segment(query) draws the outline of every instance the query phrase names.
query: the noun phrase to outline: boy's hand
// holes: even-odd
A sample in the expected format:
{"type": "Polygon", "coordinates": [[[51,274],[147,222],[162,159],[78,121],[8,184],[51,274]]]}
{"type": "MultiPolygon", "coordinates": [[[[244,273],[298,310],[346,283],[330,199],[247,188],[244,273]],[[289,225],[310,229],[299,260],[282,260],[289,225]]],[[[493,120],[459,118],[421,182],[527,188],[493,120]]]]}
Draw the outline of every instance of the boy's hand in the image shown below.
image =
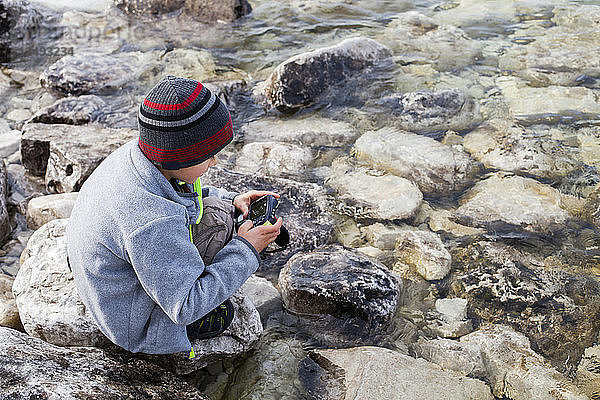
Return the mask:
{"type": "Polygon", "coordinates": [[[276,198],[280,198],[280,195],[276,193],[268,191],[260,191],[252,190],[245,193],[237,195],[233,200],[233,204],[237,210],[241,212],[244,218],[248,215],[250,203],[255,200],[265,195],[272,195],[276,198]]]}
{"type": "Polygon", "coordinates": [[[282,219],[280,216],[274,225],[264,225],[253,228],[253,224],[251,220],[245,221],[238,229],[238,236],[240,236],[247,240],[259,253],[267,247],[272,242],[276,239],[280,232],[280,229],[282,225],[282,219]]]}

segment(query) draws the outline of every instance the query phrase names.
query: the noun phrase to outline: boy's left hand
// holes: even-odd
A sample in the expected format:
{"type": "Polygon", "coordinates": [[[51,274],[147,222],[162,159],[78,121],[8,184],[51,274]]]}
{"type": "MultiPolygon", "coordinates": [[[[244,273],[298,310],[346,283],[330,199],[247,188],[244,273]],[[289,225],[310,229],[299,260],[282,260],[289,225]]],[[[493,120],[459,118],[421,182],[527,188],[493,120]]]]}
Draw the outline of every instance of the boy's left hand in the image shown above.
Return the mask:
{"type": "Polygon", "coordinates": [[[244,218],[246,218],[248,214],[251,202],[263,196],[268,195],[272,195],[276,198],[280,198],[280,195],[276,193],[268,191],[260,191],[252,190],[245,193],[237,195],[233,200],[233,204],[237,210],[241,212],[244,218]]]}

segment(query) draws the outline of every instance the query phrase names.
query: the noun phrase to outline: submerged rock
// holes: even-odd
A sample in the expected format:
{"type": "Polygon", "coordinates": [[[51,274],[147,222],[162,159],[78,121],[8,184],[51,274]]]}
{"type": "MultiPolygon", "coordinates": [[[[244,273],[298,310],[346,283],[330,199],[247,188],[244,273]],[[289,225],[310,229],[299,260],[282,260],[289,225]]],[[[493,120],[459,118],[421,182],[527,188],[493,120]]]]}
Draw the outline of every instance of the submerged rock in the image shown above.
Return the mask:
{"type": "Polygon", "coordinates": [[[4,159],[0,160],[0,242],[4,242],[10,234],[12,230],[8,210],[8,192],[7,171],[4,159]]]}
{"type": "Polygon", "coordinates": [[[480,346],[474,343],[464,343],[460,341],[447,339],[435,339],[416,343],[410,347],[414,352],[416,357],[425,359],[441,367],[446,370],[451,370],[472,378],[483,379],[487,376],[486,366],[481,351],[480,346]]]}
{"type": "Polygon", "coordinates": [[[445,194],[450,191],[456,191],[462,189],[471,182],[477,170],[467,153],[458,148],[443,144],[431,138],[388,128],[384,128],[377,131],[370,131],[361,136],[356,142],[353,149],[356,158],[367,161],[376,168],[388,171],[398,176],[408,179],[417,185],[422,192],[428,194],[445,194]]]}
{"type": "Polygon", "coordinates": [[[433,333],[442,338],[458,338],[472,332],[473,328],[471,321],[467,319],[467,300],[459,298],[444,298],[442,299],[437,299],[435,303],[435,308],[439,316],[429,327],[433,333]]]}
{"type": "Polygon", "coordinates": [[[600,284],[590,276],[570,273],[551,265],[545,266],[547,262],[536,255],[525,253],[504,244],[489,242],[478,242],[452,251],[453,271],[451,286],[451,296],[469,299],[469,313],[482,321],[507,324],[526,335],[532,343],[533,348],[550,360],[555,367],[560,369],[571,368],[577,364],[584,350],[595,342],[600,331],[600,284]]]}
{"type": "Polygon", "coordinates": [[[231,22],[251,13],[252,9],[250,3],[246,0],[184,0],[186,13],[204,22],[231,22]]]}
{"type": "Polygon", "coordinates": [[[24,399],[49,399],[53,398],[70,399],[97,399],[138,398],[174,400],[209,400],[206,396],[183,380],[174,376],[160,367],[137,359],[127,353],[112,355],[99,349],[91,348],[82,348],[75,350],[59,347],[11,329],[0,327],[0,374],[3,378],[0,382],[0,390],[5,398],[24,399]]]}
{"type": "Polygon", "coordinates": [[[507,229],[507,225],[527,231],[544,233],[563,229],[569,215],[562,205],[561,195],[556,189],[532,179],[497,173],[484,180],[479,182],[461,198],[460,205],[455,214],[461,223],[477,227],[485,227],[489,230],[500,228],[507,229]]]}
{"type": "Polygon", "coordinates": [[[335,160],[332,166],[331,173],[325,183],[336,190],[338,194],[334,201],[339,212],[360,219],[394,220],[412,217],[421,203],[424,197],[416,185],[407,179],[390,174],[385,174],[362,167],[354,167],[348,164],[343,160],[335,160]]]}
{"type": "Polygon", "coordinates": [[[466,377],[453,371],[444,370],[440,367],[422,359],[416,359],[384,348],[368,346],[345,349],[320,349],[311,351],[300,365],[300,378],[306,389],[309,399],[329,400],[340,399],[396,399],[401,394],[402,398],[417,400],[437,399],[442,400],[493,400],[489,387],[482,381],[466,377]]]}
{"type": "Polygon", "coordinates": [[[600,345],[596,345],[585,350],[577,369],[575,384],[587,395],[592,399],[596,398],[600,393],[600,345]]]}
{"type": "Polygon", "coordinates": [[[53,219],[69,218],[73,207],[78,196],[78,192],[73,192],[71,193],[65,193],[35,197],[28,202],[27,209],[27,225],[29,229],[36,230],[53,219]]]}
{"type": "Polygon", "coordinates": [[[39,122],[49,124],[68,124],[79,125],[86,124],[95,120],[102,112],[107,105],[100,97],[93,95],[84,95],[77,97],[70,97],[57,100],[54,104],[43,108],[34,114],[31,122],[39,122]]]}
{"type": "Polygon", "coordinates": [[[312,160],[312,152],[307,148],[302,148],[296,145],[276,142],[255,142],[246,144],[237,155],[236,160],[236,170],[246,173],[275,176],[302,176],[307,166],[312,160]]]}
{"type": "Polygon", "coordinates": [[[12,291],[12,287],[14,280],[14,278],[7,275],[0,274],[0,326],[13,328],[16,329],[22,329],[17,306],[12,291]]]}
{"type": "Polygon", "coordinates": [[[21,145],[21,155],[23,166],[32,174],[38,176],[45,176],[45,183],[49,192],[60,193],[78,191],[82,184],[105,157],[128,141],[138,137],[139,133],[135,130],[107,128],[95,125],[79,126],[60,124],[28,124],[24,127],[21,145]]]}
{"type": "Polygon", "coordinates": [[[113,0],[116,6],[127,14],[142,15],[160,15],[169,13],[178,10],[183,7],[185,0],[113,0]]]}
{"type": "Polygon", "coordinates": [[[450,272],[451,256],[444,246],[439,236],[435,233],[427,231],[415,230],[407,230],[399,234],[395,247],[395,254],[397,258],[397,265],[393,266],[395,271],[400,271],[406,267],[412,271],[417,273],[427,280],[437,280],[442,279],[450,272]]]}
{"type": "Polygon", "coordinates": [[[370,66],[390,57],[391,53],[388,48],[371,39],[360,37],[345,40],[338,44],[295,56],[278,65],[267,80],[265,94],[269,104],[281,111],[292,111],[309,105],[315,102],[317,97],[329,86],[341,82],[353,73],[370,66]]]}
{"type": "Polygon", "coordinates": [[[384,266],[374,262],[358,252],[347,250],[339,246],[330,246],[310,252],[296,254],[286,264],[280,273],[278,282],[286,308],[298,313],[307,314],[328,314],[344,320],[344,325],[362,327],[367,335],[382,333],[390,326],[398,301],[398,284],[389,274],[384,266]],[[355,322],[349,323],[347,319],[355,322]]]}

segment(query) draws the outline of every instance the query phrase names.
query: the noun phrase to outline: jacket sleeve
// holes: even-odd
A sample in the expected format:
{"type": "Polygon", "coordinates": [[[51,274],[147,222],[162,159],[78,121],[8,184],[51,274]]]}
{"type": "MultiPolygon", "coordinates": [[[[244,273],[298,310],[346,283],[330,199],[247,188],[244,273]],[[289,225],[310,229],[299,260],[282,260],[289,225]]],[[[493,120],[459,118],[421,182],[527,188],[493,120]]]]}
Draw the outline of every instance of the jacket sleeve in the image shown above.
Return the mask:
{"type": "Polygon", "coordinates": [[[234,192],[230,192],[224,189],[212,186],[206,185],[208,186],[203,186],[202,191],[202,197],[206,197],[210,196],[232,201],[235,196],[240,193],[234,192]]]}
{"type": "Polygon", "coordinates": [[[189,240],[189,233],[183,216],[171,216],[152,221],[130,234],[125,241],[125,249],[135,272],[145,291],[152,300],[158,304],[174,323],[188,325],[205,315],[228,298],[255,272],[259,265],[259,259],[255,249],[249,243],[236,237],[219,251],[209,266],[205,266],[196,248],[189,240]]]}

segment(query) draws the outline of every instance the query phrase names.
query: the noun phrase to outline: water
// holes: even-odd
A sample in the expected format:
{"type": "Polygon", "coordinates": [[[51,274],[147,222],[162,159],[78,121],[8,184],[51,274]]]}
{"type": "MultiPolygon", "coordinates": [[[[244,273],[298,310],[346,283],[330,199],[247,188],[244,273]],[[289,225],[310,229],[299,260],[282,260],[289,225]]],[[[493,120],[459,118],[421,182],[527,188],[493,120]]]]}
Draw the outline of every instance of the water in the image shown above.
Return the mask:
{"type": "MultiPolygon", "coordinates": [[[[205,25],[178,11],[161,18],[127,17],[110,7],[109,2],[79,1],[76,8],[67,2],[48,0],[38,2],[59,11],[48,12],[44,29],[22,42],[31,46],[27,52],[17,51],[9,67],[38,74],[59,58],[42,49],[61,48],[76,54],[89,51],[118,54],[168,54],[178,49],[207,50],[215,60],[211,80],[242,79],[251,83],[266,79],[274,67],[291,56],[340,42],[347,37],[367,36],[389,46],[394,52],[393,64],[372,69],[325,93],[318,103],[289,117],[270,109],[266,116],[284,119],[320,116],[349,123],[360,133],[390,125],[390,113],[382,98],[397,93],[460,87],[476,101],[480,118],[452,128],[457,144],[482,121],[516,119],[524,128],[527,145],[550,155],[546,167],[517,170],[516,174],[540,181],[585,202],[600,182],[600,81],[600,66],[594,56],[600,42],[597,23],[587,19],[586,7],[600,7],[600,1],[385,1],[365,0],[347,1],[254,0],[252,15],[230,24],[205,25]],[[428,20],[410,27],[440,34],[428,40],[411,39],[407,26],[394,22],[399,14],[415,10],[442,26],[434,27],[428,20]],[[559,88],[552,92],[545,91],[549,87],[559,88]]],[[[495,226],[483,236],[472,239],[503,243],[574,274],[600,280],[600,234],[596,225],[579,220],[548,236],[528,233],[510,226],[495,226]]],[[[257,357],[251,355],[200,386],[228,398],[301,398],[294,372],[286,369],[286,379],[294,381],[286,393],[285,383],[254,376],[257,357]],[[262,391],[251,385],[255,380],[266,386],[262,391]],[[229,382],[231,389],[222,389],[229,382]]],[[[451,293],[451,278],[437,284],[420,283],[406,289],[407,299],[398,314],[398,327],[378,344],[408,352],[408,345],[422,335],[429,305],[421,299],[451,293]]],[[[312,340],[304,329],[306,322],[286,313],[270,320],[265,336],[285,361],[285,368],[292,369],[311,347],[328,346],[327,340],[312,340]]],[[[136,80],[122,92],[106,97],[114,112],[110,120],[117,126],[136,126],[134,110],[141,97],[161,76],[143,60],[137,65],[136,80]]],[[[6,114],[25,105],[35,108],[43,91],[34,84],[23,88],[12,86],[4,90],[0,113],[6,114]]],[[[344,146],[313,146],[317,157],[306,175],[311,181],[322,182],[323,172],[337,156],[350,154],[351,141],[344,146]]],[[[250,88],[237,99],[236,127],[265,117],[265,110],[250,100],[250,88]]],[[[464,191],[447,196],[426,196],[426,200],[434,210],[455,209],[469,188],[499,167],[486,167],[464,191]]],[[[442,233],[445,245],[456,255],[469,246],[467,241],[442,233]]],[[[419,133],[441,140],[448,137],[446,130],[427,130],[419,133]]],[[[20,218],[15,234],[28,237],[20,218]]],[[[10,244],[2,250],[9,255],[18,251],[10,244]]],[[[14,275],[16,268],[13,264],[3,272],[14,275]]],[[[583,295],[593,299],[595,288],[583,295]]],[[[427,224],[417,218],[412,225],[427,224]]]]}

